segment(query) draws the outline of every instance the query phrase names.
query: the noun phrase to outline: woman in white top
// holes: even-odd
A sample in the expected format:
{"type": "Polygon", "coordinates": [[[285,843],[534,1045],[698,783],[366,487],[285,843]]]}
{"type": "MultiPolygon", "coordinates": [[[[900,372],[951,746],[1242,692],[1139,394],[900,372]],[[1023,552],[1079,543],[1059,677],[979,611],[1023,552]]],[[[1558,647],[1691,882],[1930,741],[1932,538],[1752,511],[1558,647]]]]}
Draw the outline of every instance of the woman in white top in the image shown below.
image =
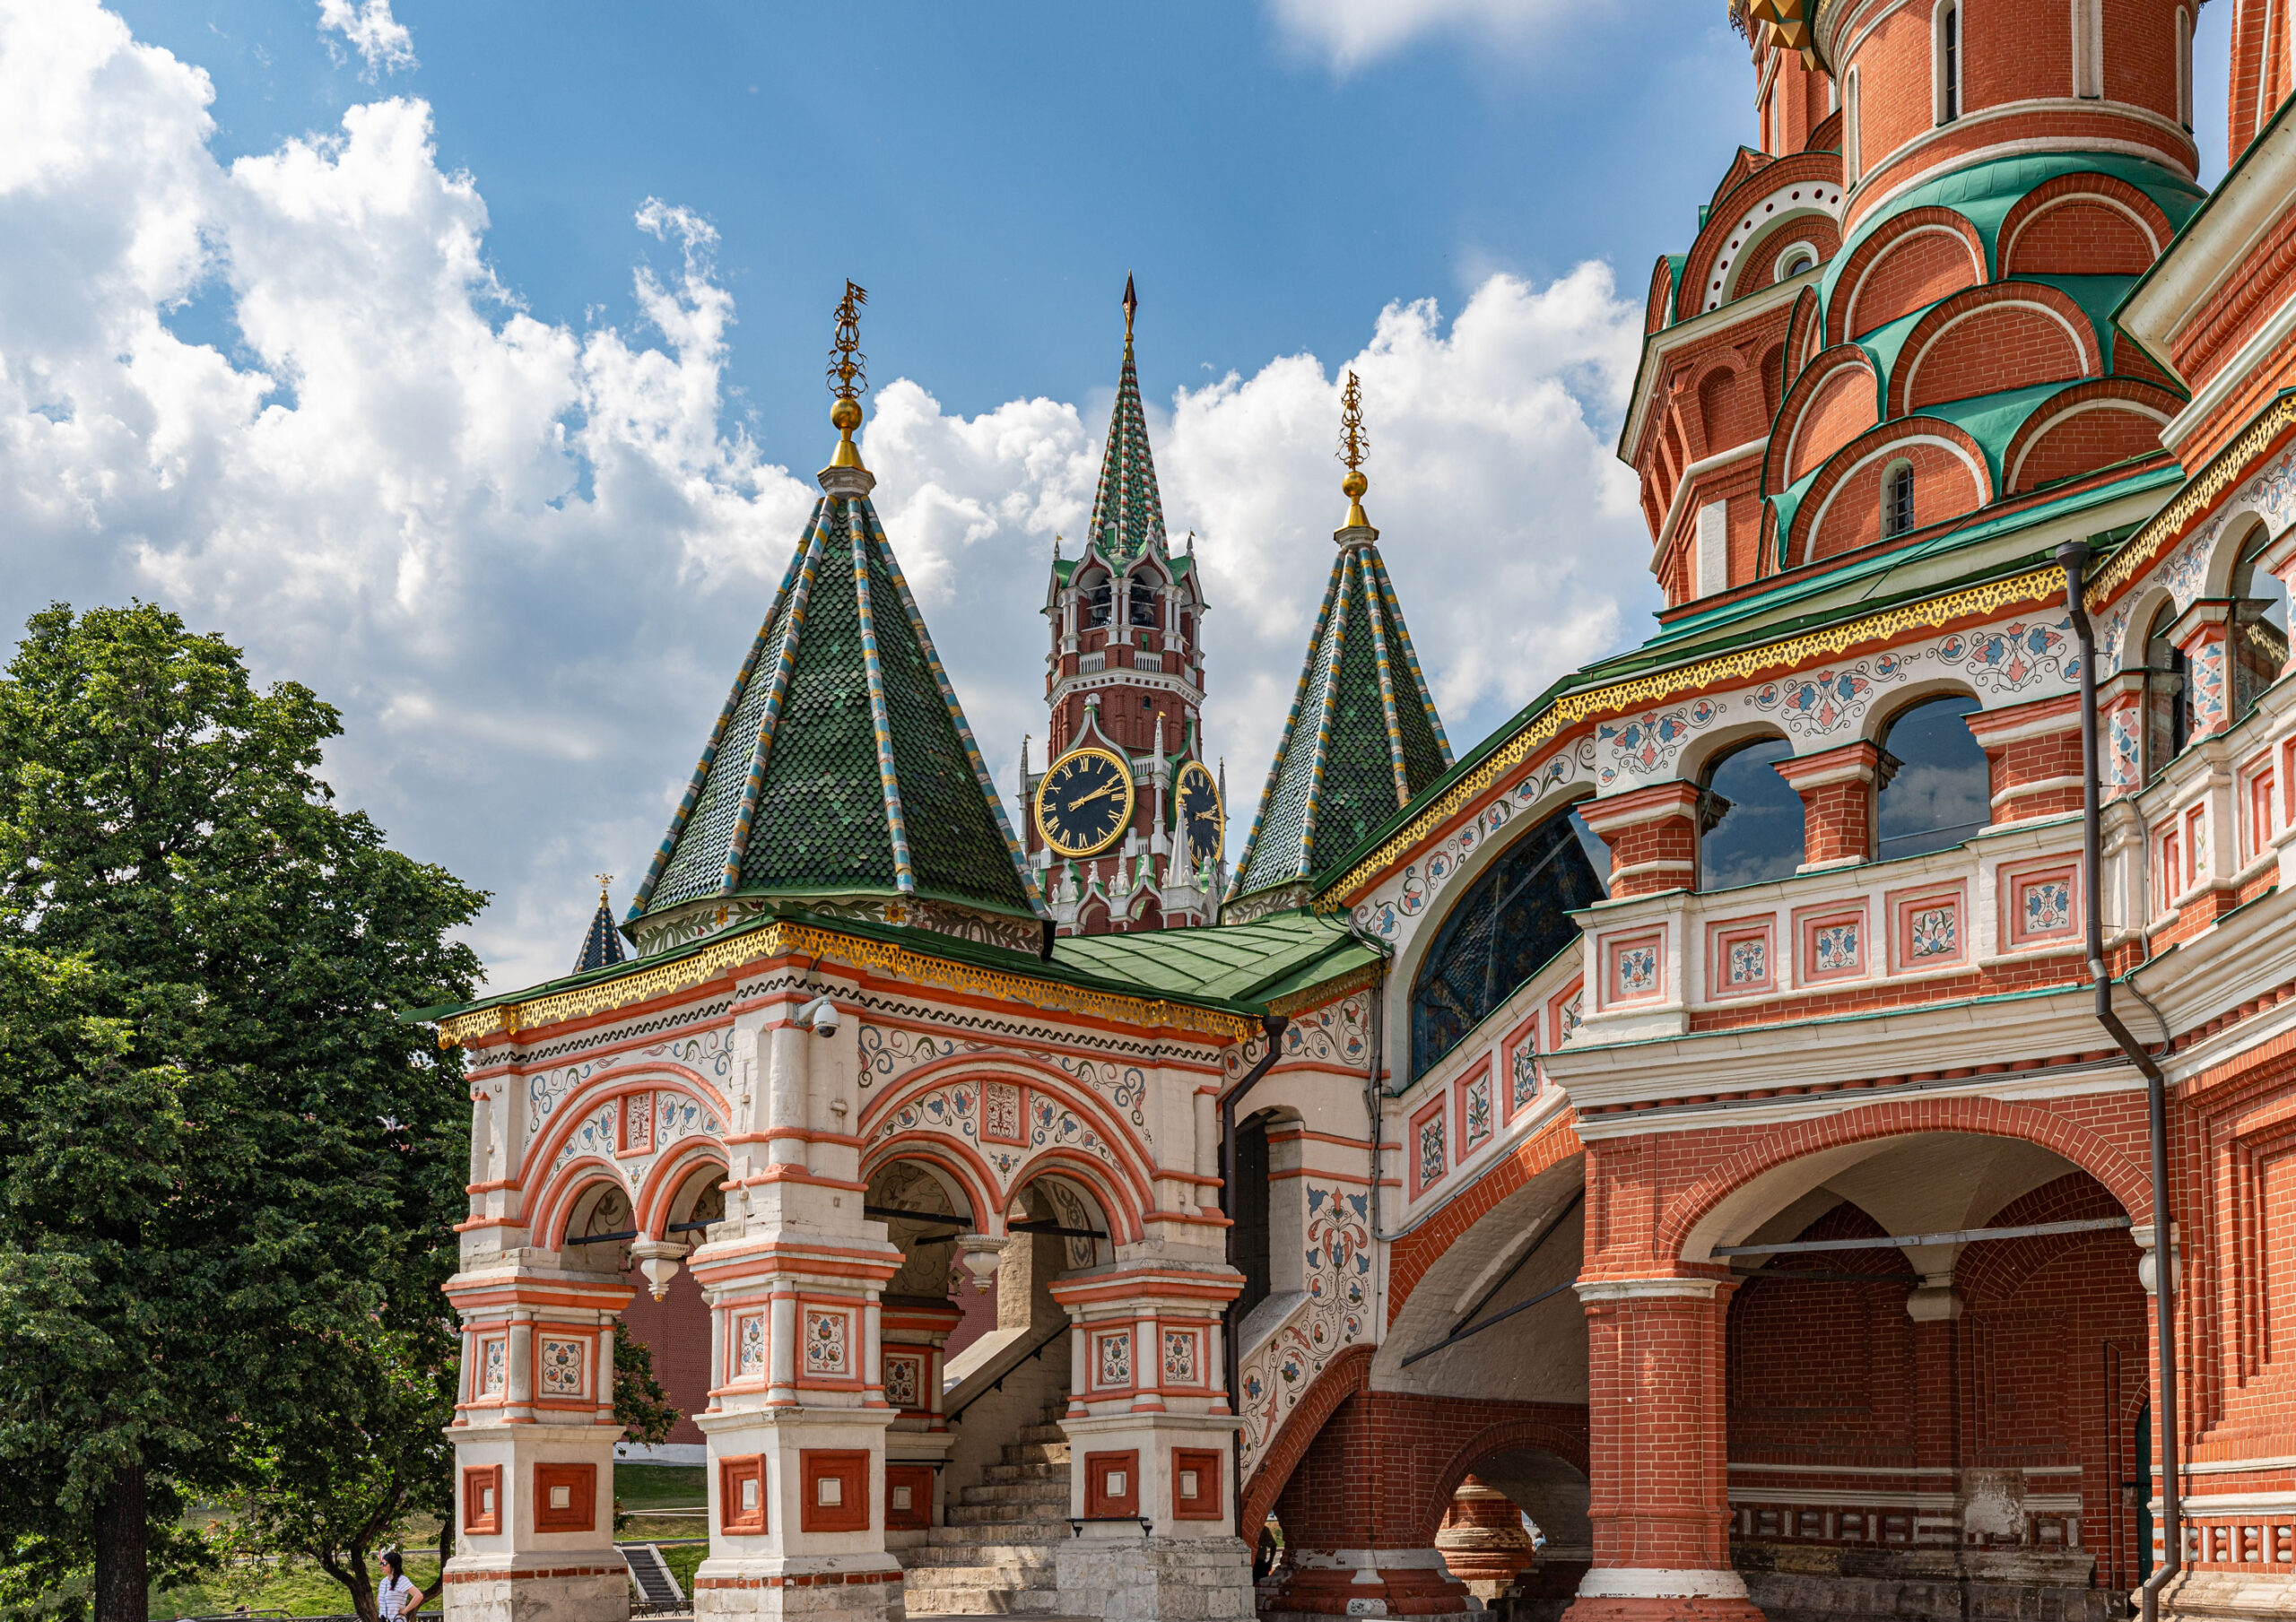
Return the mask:
{"type": "Polygon", "coordinates": [[[378,1590],[378,1611],[383,1622],[400,1622],[401,1618],[413,1618],[427,1596],[404,1576],[402,1555],[396,1549],[382,1553],[380,1558],[387,1573],[378,1590]]]}

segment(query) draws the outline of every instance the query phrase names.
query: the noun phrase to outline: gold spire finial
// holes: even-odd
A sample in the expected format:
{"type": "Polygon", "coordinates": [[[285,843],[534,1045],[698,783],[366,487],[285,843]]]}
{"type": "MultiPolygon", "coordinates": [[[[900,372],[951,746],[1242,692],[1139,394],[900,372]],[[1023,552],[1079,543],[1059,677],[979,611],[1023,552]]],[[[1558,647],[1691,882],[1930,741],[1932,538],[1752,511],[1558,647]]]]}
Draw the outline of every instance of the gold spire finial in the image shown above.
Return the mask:
{"type": "Polygon", "coordinates": [[[1138,304],[1132,274],[1128,273],[1122,303],[1126,322],[1125,344],[1126,358],[1132,355],[1135,317],[1138,304]]]}
{"type": "Polygon", "coordinates": [[[602,906],[607,905],[609,888],[613,876],[610,873],[602,873],[594,875],[601,885],[600,902],[602,906]]]}
{"type": "Polygon", "coordinates": [[[1368,438],[1362,424],[1360,380],[1352,369],[1347,375],[1343,392],[1342,444],[1338,455],[1349,470],[1341,486],[1351,503],[1344,527],[1369,527],[1369,521],[1361,504],[1361,497],[1368,488],[1368,478],[1360,471],[1368,453],[1368,438]]]}
{"type": "Polygon", "coordinates": [[[836,400],[831,414],[831,424],[841,431],[831,467],[860,467],[862,464],[852,433],[862,423],[864,413],[857,396],[866,389],[865,356],[860,352],[858,332],[859,308],[866,300],[865,290],[848,279],[841,299],[834,313],[836,326],[828,373],[830,389],[836,400]]]}

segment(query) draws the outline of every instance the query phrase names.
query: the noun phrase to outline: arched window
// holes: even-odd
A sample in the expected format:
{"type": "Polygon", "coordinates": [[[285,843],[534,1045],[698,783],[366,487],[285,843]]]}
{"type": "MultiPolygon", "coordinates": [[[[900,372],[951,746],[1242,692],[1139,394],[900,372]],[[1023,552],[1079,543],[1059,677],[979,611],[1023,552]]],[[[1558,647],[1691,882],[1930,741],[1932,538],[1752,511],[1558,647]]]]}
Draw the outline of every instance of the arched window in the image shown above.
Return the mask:
{"type": "Polygon", "coordinates": [[[1883,481],[1882,531],[1884,538],[1897,538],[1910,533],[1915,526],[1914,477],[1909,462],[1900,460],[1885,470],[1883,481]]]}
{"type": "Polygon", "coordinates": [[[1156,598],[1152,583],[1145,578],[1135,577],[1129,582],[1129,609],[1128,622],[1131,626],[1152,629],[1157,625],[1156,598]]]}
{"type": "Polygon", "coordinates": [[[1847,179],[1854,186],[1861,174],[1859,96],[1859,70],[1854,66],[1848,70],[1842,95],[1842,131],[1844,169],[1847,179]]]}
{"type": "Polygon", "coordinates": [[[1892,773],[1877,797],[1876,855],[1883,859],[1914,855],[1958,845],[1990,822],[1990,782],[1987,759],[1963,719],[1981,707],[1974,698],[1952,695],[1910,706],[1892,719],[1883,738],[1892,773]]]}
{"type": "Polygon", "coordinates": [[[1953,121],[1960,114],[1961,22],[1958,0],[1942,0],[1934,13],[1933,29],[1934,61],[1933,65],[1935,122],[1941,125],[1953,121]]]}
{"type": "Polygon", "coordinates": [[[2268,529],[2259,526],[2235,568],[2231,584],[2235,604],[2229,631],[2234,693],[2233,719],[2243,718],[2277,680],[2287,662],[2289,644],[2289,599],[2286,585],[2279,577],[2257,566],[2256,557],[2270,541],[2268,529]]]}
{"type": "Polygon", "coordinates": [[[1808,242],[1797,242],[1787,247],[1780,256],[1777,263],[1773,281],[1783,282],[1815,267],[1818,263],[1817,250],[1808,242]]]}
{"type": "Polygon", "coordinates": [[[1244,1276],[1244,1287],[1235,1304],[1233,1322],[1239,1323],[1271,1293],[1270,1158],[1267,1115],[1263,1114],[1236,1126],[1232,1152],[1236,1186],[1223,1201],[1234,1225],[1231,1236],[1234,1264],[1244,1276]]]}
{"type": "Polygon", "coordinates": [[[2100,99],[2103,95],[2102,59],[2104,42],[2101,0],[2074,0],[2074,71],[2075,96],[2085,99],[2100,99]]]}
{"type": "Polygon", "coordinates": [[[2173,601],[2161,608],[2146,637],[2144,663],[2145,772],[2148,778],[2162,770],[2185,747],[2189,733],[2186,656],[2167,634],[2179,614],[2173,601]]]}
{"type": "Polygon", "coordinates": [[[1588,859],[1577,814],[1565,812],[1516,840],[1474,884],[1448,916],[1412,987],[1411,1074],[1414,1079],[1440,1059],[1497,1007],[1578,938],[1578,927],[1569,913],[1606,898],[1606,889],[1588,859]]]}
{"type": "Polygon", "coordinates": [[[1112,584],[1108,575],[1100,574],[1092,577],[1083,587],[1083,628],[1088,629],[1102,628],[1109,624],[1112,609],[1112,584]]]}
{"type": "Polygon", "coordinates": [[[2176,15],[2178,114],[2180,124],[2189,134],[2194,126],[2193,91],[2193,19],[2190,10],[2179,6],[2176,15]]]}
{"type": "Polygon", "coordinates": [[[1773,768],[1792,756],[1792,745],[1782,738],[1756,742],[1725,758],[1709,770],[1699,848],[1699,889],[1719,889],[1787,877],[1796,870],[1804,857],[1803,805],[1799,797],[1773,768]]]}

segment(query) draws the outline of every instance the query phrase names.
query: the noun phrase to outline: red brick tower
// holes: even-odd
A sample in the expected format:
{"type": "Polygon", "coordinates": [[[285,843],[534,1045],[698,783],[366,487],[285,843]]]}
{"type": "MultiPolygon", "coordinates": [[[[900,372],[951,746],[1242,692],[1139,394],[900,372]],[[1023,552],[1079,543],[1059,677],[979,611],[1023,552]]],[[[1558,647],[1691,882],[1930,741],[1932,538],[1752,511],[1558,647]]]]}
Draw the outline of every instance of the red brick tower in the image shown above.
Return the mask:
{"type": "Polygon", "coordinates": [[[1135,366],[1132,330],[1138,300],[1126,277],[1125,350],[1089,533],[1078,558],[1055,556],[1044,611],[1052,629],[1046,681],[1050,720],[1047,767],[1031,772],[1024,742],[1020,806],[1031,863],[1062,933],[1117,932],[1211,923],[1225,880],[1223,786],[1202,754],[1203,658],[1199,638],[1205,603],[1192,548],[1176,556],[1169,547],[1135,366]]]}

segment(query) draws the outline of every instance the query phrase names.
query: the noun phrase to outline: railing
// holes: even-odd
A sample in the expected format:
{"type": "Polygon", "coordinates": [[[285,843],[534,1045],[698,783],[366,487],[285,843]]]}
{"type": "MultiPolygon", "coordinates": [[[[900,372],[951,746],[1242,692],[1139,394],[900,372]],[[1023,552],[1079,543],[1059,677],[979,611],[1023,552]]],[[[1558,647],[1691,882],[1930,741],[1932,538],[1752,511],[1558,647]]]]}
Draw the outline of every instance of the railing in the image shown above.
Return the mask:
{"type": "Polygon", "coordinates": [[[1004,1382],[1014,1372],[1040,1355],[1043,1351],[1070,1332],[1071,1325],[1063,1323],[1006,1366],[988,1386],[974,1394],[945,1416],[946,1423],[955,1423],[966,1410],[989,1393],[1001,1390],[1004,1382]]]}

